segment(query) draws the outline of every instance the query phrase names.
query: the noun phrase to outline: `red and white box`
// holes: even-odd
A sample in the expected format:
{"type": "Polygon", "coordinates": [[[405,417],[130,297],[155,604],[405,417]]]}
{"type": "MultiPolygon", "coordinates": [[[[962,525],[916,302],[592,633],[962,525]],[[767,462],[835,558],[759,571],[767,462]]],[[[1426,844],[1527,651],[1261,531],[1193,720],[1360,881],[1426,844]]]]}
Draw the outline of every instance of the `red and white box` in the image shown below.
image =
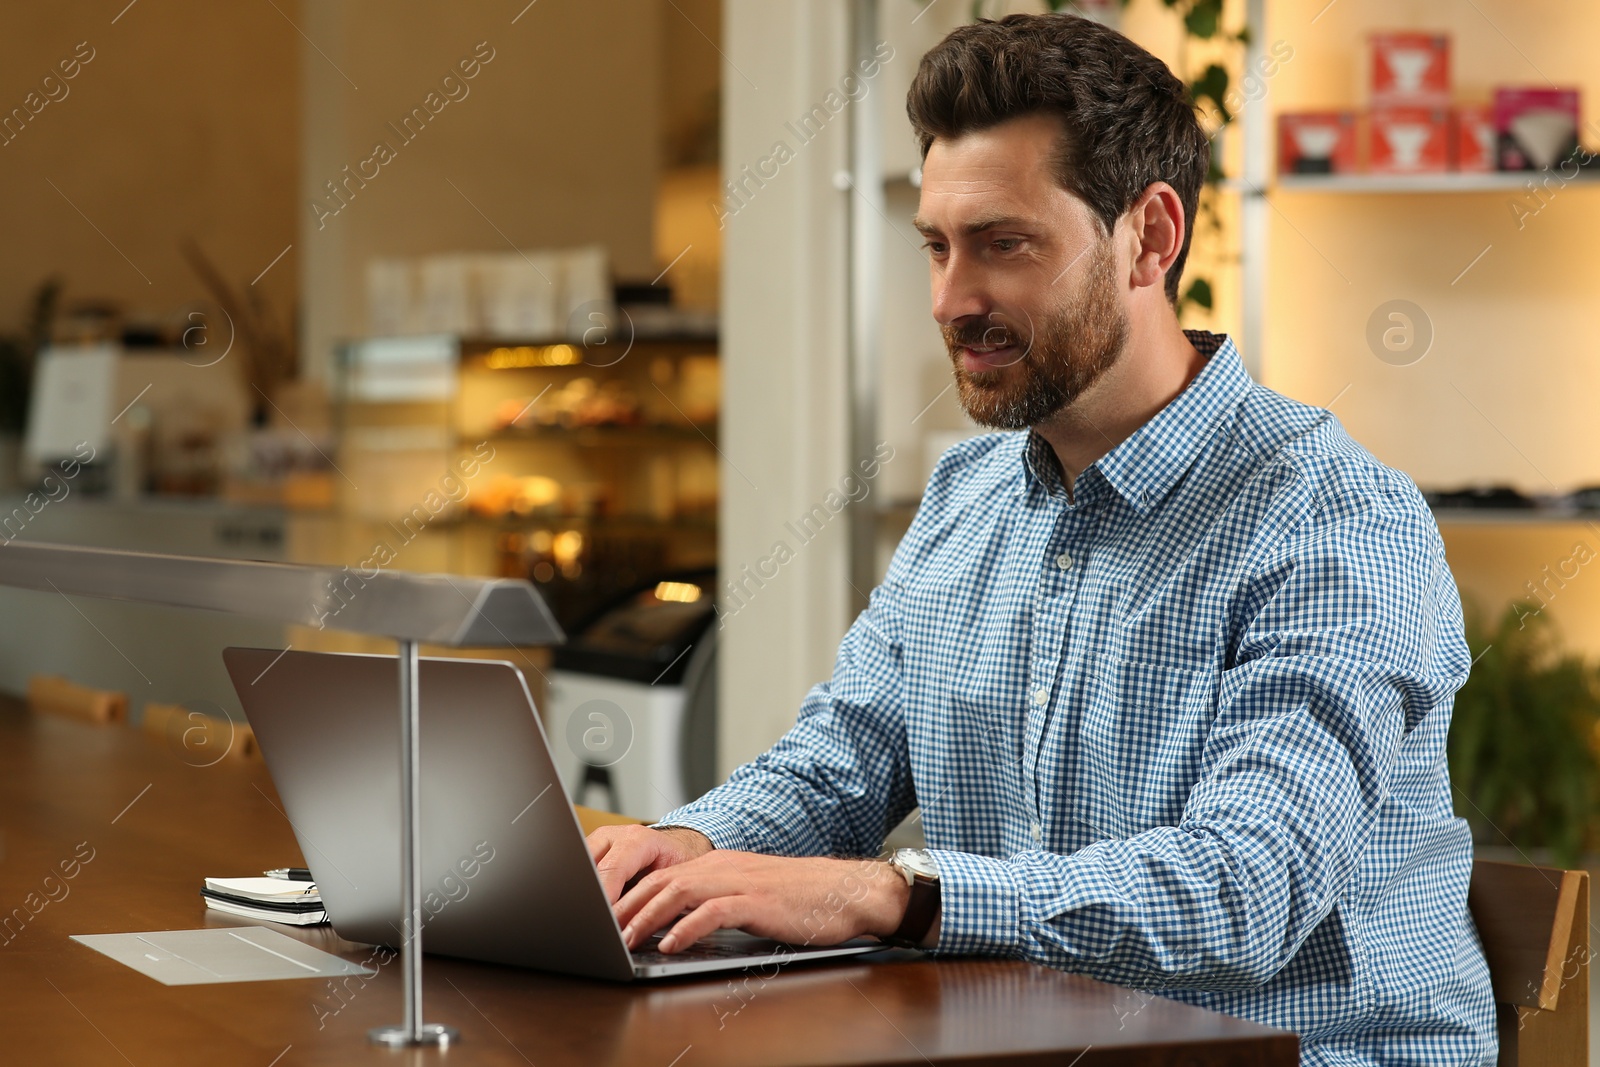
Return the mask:
{"type": "Polygon", "coordinates": [[[1462,172],[1489,172],[1497,169],[1497,129],[1495,123],[1493,106],[1484,104],[1459,105],[1454,109],[1453,168],[1462,172]]]}
{"type": "Polygon", "coordinates": [[[1402,106],[1444,107],[1450,103],[1451,83],[1450,69],[1451,43],[1448,34],[1429,32],[1398,31],[1373,33],[1369,38],[1371,59],[1371,101],[1374,109],[1385,109],[1402,106]]]}
{"type": "Polygon", "coordinates": [[[1449,170],[1451,157],[1451,125],[1449,108],[1394,107],[1372,111],[1369,122],[1369,170],[1376,174],[1414,174],[1443,172],[1449,170]]]}
{"type": "Polygon", "coordinates": [[[1503,87],[1494,91],[1494,118],[1498,139],[1498,169],[1510,171],[1547,169],[1567,158],[1578,146],[1580,94],[1578,89],[1535,87],[1527,88],[1503,87]]]}
{"type": "Polygon", "coordinates": [[[1358,169],[1358,146],[1356,114],[1348,111],[1284,113],[1279,115],[1279,174],[1288,175],[1352,173],[1358,169]]]}

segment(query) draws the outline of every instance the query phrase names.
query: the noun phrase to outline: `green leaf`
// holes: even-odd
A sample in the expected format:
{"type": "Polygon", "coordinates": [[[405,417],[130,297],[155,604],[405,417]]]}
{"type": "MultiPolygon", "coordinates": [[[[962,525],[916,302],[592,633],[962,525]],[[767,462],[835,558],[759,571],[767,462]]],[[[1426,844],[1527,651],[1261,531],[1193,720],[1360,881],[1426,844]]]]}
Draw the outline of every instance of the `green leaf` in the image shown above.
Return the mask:
{"type": "Polygon", "coordinates": [[[1196,0],[1184,18],[1186,31],[1192,36],[1202,39],[1212,38],[1218,33],[1221,21],[1223,0],[1196,0]]]}
{"type": "Polygon", "coordinates": [[[1224,124],[1232,121],[1233,116],[1226,103],[1230,81],[1227,69],[1219,64],[1214,63],[1207,66],[1203,72],[1188,85],[1191,99],[1195,107],[1200,108],[1205,101],[1210,101],[1215,108],[1224,124]]]}
{"type": "Polygon", "coordinates": [[[1203,98],[1209,98],[1220,106],[1230,84],[1228,70],[1220,64],[1212,63],[1190,84],[1191,95],[1197,101],[1203,98]]]}
{"type": "Polygon", "coordinates": [[[1212,287],[1208,279],[1195,277],[1181,297],[1181,303],[1192,303],[1208,311],[1213,310],[1214,304],[1212,287]]]}

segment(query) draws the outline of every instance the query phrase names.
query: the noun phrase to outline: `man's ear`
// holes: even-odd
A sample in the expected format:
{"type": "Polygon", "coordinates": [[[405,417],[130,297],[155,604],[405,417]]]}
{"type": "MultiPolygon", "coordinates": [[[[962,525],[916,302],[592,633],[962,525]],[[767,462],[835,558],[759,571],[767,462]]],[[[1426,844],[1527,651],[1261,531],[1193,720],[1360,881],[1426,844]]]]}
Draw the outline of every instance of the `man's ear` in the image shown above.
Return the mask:
{"type": "Polygon", "coordinates": [[[1156,182],[1149,186],[1123,217],[1128,225],[1133,254],[1129,282],[1134,287],[1162,286],[1167,272],[1182,249],[1186,231],[1186,222],[1181,199],[1173,188],[1165,182],[1156,182]]]}

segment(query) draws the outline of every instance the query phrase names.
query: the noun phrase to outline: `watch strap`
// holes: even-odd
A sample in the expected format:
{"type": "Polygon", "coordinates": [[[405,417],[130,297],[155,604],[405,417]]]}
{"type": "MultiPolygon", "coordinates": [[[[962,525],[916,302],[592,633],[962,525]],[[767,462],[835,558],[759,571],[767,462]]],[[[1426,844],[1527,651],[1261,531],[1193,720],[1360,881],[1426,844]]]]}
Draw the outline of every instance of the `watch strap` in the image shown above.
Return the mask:
{"type": "Polygon", "coordinates": [[[885,939],[886,943],[900,947],[919,948],[940,912],[940,881],[921,875],[916,875],[910,887],[910,896],[905,914],[899,927],[885,939]]]}

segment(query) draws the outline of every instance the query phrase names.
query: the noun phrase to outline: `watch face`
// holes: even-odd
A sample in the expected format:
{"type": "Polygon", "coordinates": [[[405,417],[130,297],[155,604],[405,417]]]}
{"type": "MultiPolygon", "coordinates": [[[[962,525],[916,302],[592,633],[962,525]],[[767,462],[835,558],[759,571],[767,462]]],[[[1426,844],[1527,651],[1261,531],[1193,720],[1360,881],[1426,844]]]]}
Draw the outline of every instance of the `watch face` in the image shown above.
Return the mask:
{"type": "Polygon", "coordinates": [[[939,879],[939,871],[933,855],[926,849],[905,848],[896,851],[893,858],[894,865],[913,874],[932,879],[939,879]]]}

